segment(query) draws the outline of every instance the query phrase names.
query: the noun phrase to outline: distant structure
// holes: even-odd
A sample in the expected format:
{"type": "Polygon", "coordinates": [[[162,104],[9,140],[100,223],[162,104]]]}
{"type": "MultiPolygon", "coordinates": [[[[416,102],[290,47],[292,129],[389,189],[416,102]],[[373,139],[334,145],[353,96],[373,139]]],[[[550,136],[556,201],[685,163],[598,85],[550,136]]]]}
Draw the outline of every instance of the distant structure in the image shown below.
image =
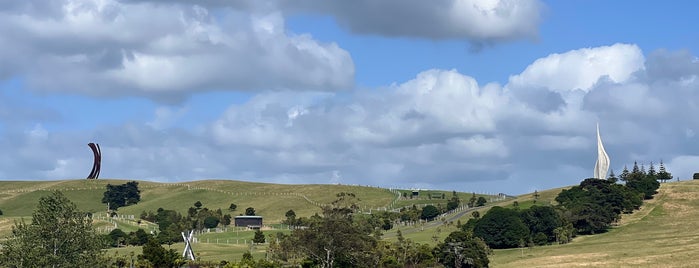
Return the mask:
{"type": "Polygon", "coordinates": [[[599,124],[597,124],[597,139],[598,157],[597,161],[595,165],[593,177],[599,179],[606,179],[610,161],[608,156],[604,148],[601,138],[599,128],[599,124]]]}
{"type": "Polygon", "coordinates": [[[194,230],[190,230],[188,237],[186,234],[185,236],[185,232],[181,232],[181,234],[185,243],[185,247],[182,256],[187,259],[194,261],[196,259],[195,258],[191,244],[193,241],[193,236],[194,230]]]}
{"type": "Polygon", "coordinates": [[[87,178],[88,179],[98,179],[100,173],[101,161],[101,151],[99,145],[95,143],[89,143],[88,145],[91,149],[93,151],[94,157],[94,161],[92,169],[90,173],[87,178]]]}
{"type": "Polygon", "coordinates": [[[251,229],[259,229],[262,227],[263,223],[263,217],[261,216],[236,216],[234,219],[234,225],[237,227],[247,227],[251,229]]]}

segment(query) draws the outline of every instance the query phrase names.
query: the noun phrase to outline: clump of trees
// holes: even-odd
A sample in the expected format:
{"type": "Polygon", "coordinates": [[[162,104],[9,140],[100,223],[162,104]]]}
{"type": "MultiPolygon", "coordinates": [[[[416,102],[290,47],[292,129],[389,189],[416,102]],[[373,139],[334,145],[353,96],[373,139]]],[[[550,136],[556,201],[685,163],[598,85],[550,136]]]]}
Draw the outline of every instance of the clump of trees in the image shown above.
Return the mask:
{"type": "MultiPolygon", "coordinates": [[[[672,177],[661,162],[659,171],[651,164],[647,172],[635,162],[631,172],[626,167],[618,178],[612,173],[608,179],[599,179],[591,178],[583,180],[579,185],[561,191],[556,199],[558,206],[533,206],[524,210],[515,205],[514,208],[493,207],[482,217],[474,212],[473,217],[465,224],[460,227],[466,232],[472,231],[474,236],[481,238],[491,248],[512,248],[527,245],[542,245],[552,243],[567,243],[577,234],[594,234],[607,231],[613,223],[619,220],[622,214],[630,213],[640,208],[644,199],[649,199],[653,197],[660,185],[658,181],[665,181],[672,177]],[[626,184],[616,184],[618,179],[626,184]]],[[[474,195],[469,202],[478,202],[474,195]]]]}
{"type": "Polygon", "coordinates": [[[156,223],[160,231],[157,236],[160,243],[169,244],[177,242],[182,242],[181,232],[193,229],[200,230],[207,228],[215,228],[220,225],[227,226],[231,224],[231,214],[223,214],[222,209],[211,210],[203,206],[202,202],[198,201],[193,204],[195,205],[188,209],[187,215],[183,215],[177,211],[160,208],[155,212],[149,211],[143,211],[140,216],[141,219],[156,223]]]}
{"type": "Polygon", "coordinates": [[[106,190],[103,195],[102,202],[108,204],[110,210],[116,210],[120,207],[136,204],[140,201],[140,191],[138,188],[138,182],[132,181],[120,185],[116,185],[106,184],[106,190]]]}

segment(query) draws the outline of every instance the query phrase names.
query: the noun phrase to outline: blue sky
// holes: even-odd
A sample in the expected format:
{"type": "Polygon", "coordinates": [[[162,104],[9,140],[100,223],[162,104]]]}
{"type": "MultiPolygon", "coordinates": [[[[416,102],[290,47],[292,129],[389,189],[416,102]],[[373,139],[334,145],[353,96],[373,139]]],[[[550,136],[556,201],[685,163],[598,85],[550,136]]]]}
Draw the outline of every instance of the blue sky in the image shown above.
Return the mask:
{"type": "Polygon", "coordinates": [[[625,165],[663,161],[671,173],[685,180],[696,171],[699,123],[692,115],[699,112],[699,31],[695,24],[696,1],[480,1],[450,0],[428,1],[249,1],[174,1],[124,0],[91,1],[63,0],[47,5],[41,1],[0,3],[0,150],[0,180],[81,179],[89,173],[92,159],[87,142],[99,142],[104,153],[102,177],[170,181],[183,181],[215,178],[284,183],[338,183],[487,192],[519,193],[574,184],[592,174],[595,158],[595,123],[599,122],[612,167],[618,174],[625,165]]]}

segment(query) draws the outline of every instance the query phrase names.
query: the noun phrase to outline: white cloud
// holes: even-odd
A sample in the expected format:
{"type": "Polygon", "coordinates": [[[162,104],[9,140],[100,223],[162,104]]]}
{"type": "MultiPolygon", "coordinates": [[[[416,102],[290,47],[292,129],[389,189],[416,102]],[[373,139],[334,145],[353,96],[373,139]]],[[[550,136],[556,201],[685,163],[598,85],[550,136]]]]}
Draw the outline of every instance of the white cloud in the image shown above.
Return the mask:
{"type": "Polygon", "coordinates": [[[536,38],[542,14],[543,4],[536,0],[517,1],[511,0],[448,0],[424,1],[386,0],[382,1],[362,0],[347,2],[341,1],[302,0],[298,1],[280,1],[281,7],[285,10],[307,12],[315,12],[333,15],[339,24],[355,33],[388,36],[413,37],[436,39],[466,39],[478,46],[484,44],[527,38],[531,39],[536,38]]]}
{"type": "Polygon", "coordinates": [[[207,8],[202,6],[172,3],[134,3],[111,0],[93,1],[61,0],[45,6],[41,3],[29,3],[0,6],[0,52],[0,59],[7,68],[0,75],[19,75],[27,78],[28,85],[36,90],[51,91],[68,91],[97,96],[115,96],[133,95],[146,96],[161,100],[177,100],[197,91],[230,90],[312,90],[333,91],[352,87],[354,80],[354,66],[349,53],[334,43],[322,43],[305,34],[298,35],[287,33],[281,13],[272,11],[265,13],[245,13],[229,8],[214,6],[207,8]]]}
{"type": "Polygon", "coordinates": [[[610,46],[578,49],[559,54],[553,54],[537,60],[526,68],[522,73],[511,77],[508,85],[513,91],[522,88],[544,88],[556,92],[566,92],[579,89],[587,92],[596,83],[602,78],[606,77],[617,83],[622,83],[631,77],[633,73],[644,68],[645,59],[640,49],[636,45],[624,44],[617,44],[610,46]]]}
{"type": "Polygon", "coordinates": [[[452,70],[425,70],[409,81],[376,89],[354,91],[341,94],[332,93],[281,91],[260,93],[243,103],[232,105],[215,120],[196,126],[197,131],[178,129],[171,124],[180,111],[173,108],[155,110],[152,122],[105,126],[91,132],[73,133],[50,131],[34,123],[26,124],[18,131],[4,131],[0,138],[0,177],[14,180],[24,176],[47,179],[80,178],[87,174],[92,160],[84,141],[97,141],[102,145],[104,157],[103,176],[140,179],[185,180],[208,178],[224,178],[293,183],[321,183],[336,182],[391,186],[476,190],[487,186],[507,193],[518,193],[532,187],[542,189],[572,184],[591,175],[595,157],[595,123],[599,120],[605,145],[616,173],[626,164],[656,162],[665,159],[669,171],[683,178],[690,176],[699,146],[692,133],[699,128],[699,104],[699,82],[689,78],[699,75],[692,54],[656,51],[646,60],[634,45],[615,45],[610,47],[584,49],[548,56],[543,59],[566,58],[555,65],[569,75],[577,72],[588,78],[577,81],[559,81],[556,74],[537,75],[546,61],[537,61],[506,85],[491,84],[479,85],[475,78],[452,70]],[[600,67],[591,74],[587,74],[590,60],[599,54],[609,62],[624,63],[617,66],[600,67]],[[673,62],[690,62],[670,72],[657,72],[673,62]],[[31,137],[40,137],[34,144],[31,137]],[[519,91],[532,91],[522,95],[519,91]]]}

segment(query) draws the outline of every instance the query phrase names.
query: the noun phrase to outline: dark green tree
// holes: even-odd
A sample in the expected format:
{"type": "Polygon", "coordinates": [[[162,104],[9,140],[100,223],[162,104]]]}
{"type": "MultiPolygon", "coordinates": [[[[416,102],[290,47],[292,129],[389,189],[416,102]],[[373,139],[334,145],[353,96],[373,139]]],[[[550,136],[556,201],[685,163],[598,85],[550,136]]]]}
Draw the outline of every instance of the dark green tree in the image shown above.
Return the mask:
{"type": "Polygon", "coordinates": [[[482,197],[484,196],[479,196],[481,197],[478,197],[476,204],[476,206],[481,207],[479,206],[484,206],[487,202],[486,198],[482,197]]]}
{"type": "Polygon", "coordinates": [[[624,168],[619,178],[621,181],[625,182],[629,179],[630,175],[630,173],[627,167],[625,165],[624,168]]]}
{"type": "Polygon", "coordinates": [[[229,207],[229,211],[235,211],[237,209],[237,205],[233,203],[231,203],[229,207]]]}
{"type": "Polygon", "coordinates": [[[115,185],[107,184],[106,190],[103,194],[102,203],[109,204],[109,209],[115,210],[121,207],[135,204],[140,201],[140,191],[138,188],[138,182],[133,181],[120,185],[115,185]]]}
{"type": "Polygon", "coordinates": [[[672,179],[672,174],[666,170],[666,169],[662,160],[661,159],[659,166],[659,171],[657,175],[657,179],[662,182],[666,182],[672,179]]]}
{"type": "Polygon", "coordinates": [[[128,235],[120,229],[116,229],[112,230],[107,236],[109,242],[112,247],[116,247],[127,242],[128,235]]]}
{"type": "Polygon", "coordinates": [[[143,247],[142,258],[146,260],[154,267],[178,267],[182,262],[177,253],[173,249],[167,250],[161,245],[157,239],[151,238],[143,247]]]}
{"type": "Polygon", "coordinates": [[[438,208],[432,205],[428,205],[424,207],[423,208],[420,217],[422,219],[426,220],[430,220],[436,217],[440,214],[440,212],[438,208]]]}
{"type": "Polygon", "coordinates": [[[527,241],[529,238],[529,228],[523,223],[516,210],[496,206],[492,208],[476,222],[474,229],[474,235],[483,239],[488,246],[492,248],[514,248],[519,246],[520,239],[527,241]]]}
{"type": "Polygon", "coordinates": [[[200,201],[196,201],[194,204],[194,207],[197,209],[201,209],[203,205],[200,201]]]}
{"type": "Polygon", "coordinates": [[[222,221],[220,222],[225,226],[229,226],[231,224],[231,220],[232,218],[230,214],[225,214],[223,217],[222,221]]]}
{"type": "Polygon", "coordinates": [[[286,217],[285,223],[289,225],[296,225],[296,214],[293,210],[289,209],[285,214],[285,218],[286,217]]]}
{"type": "Polygon", "coordinates": [[[532,240],[536,244],[547,244],[545,243],[556,241],[556,236],[554,232],[555,229],[564,225],[564,220],[554,208],[549,206],[536,206],[536,205],[520,212],[520,216],[524,224],[528,226],[532,240]]]}
{"type": "Polygon", "coordinates": [[[218,217],[212,216],[208,216],[204,219],[203,224],[205,228],[213,228],[217,227],[220,221],[218,217]]]}
{"type": "Polygon", "coordinates": [[[255,216],[256,211],[255,210],[253,207],[248,207],[247,209],[246,207],[245,214],[247,216],[255,216]]]}
{"type": "Polygon", "coordinates": [[[615,174],[613,169],[611,169],[608,177],[607,180],[614,183],[618,182],[619,178],[617,178],[615,174]]]}
{"type": "MultiPolygon", "coordinates": [[[[628,213],[640,207],[642,203],[641,195],[634,190],[626,186],[613,183],[607,180],[591,178],[582,181],[579,185],[563,191],[554,199],[558,202],[560,206],[566,209],[567,221],[571,222],[579,233],[588,234],[592,234],[606,231],[610,224],[618,219],[621,213],[628,213]]],[[[632,175],[627,182],[627,184],[634,180],[632,175]]]]}
{"type": "Polygon", "coordinates": [[[265,237],[262,231],[260,230],[256,230],[254,234],[253,241],[254,243],[258,243],[258,244],[266,242],[265,241],[265,237]]]}
{"type": "Polygon", "coordinates": [[[12,233],[8,239],[1,242],[2,246],[0,252],[0,263],[6,267],[98,267],[103,261],[104,256],[101,250],[106,244],[102,235],[97,235],[92,226],[92,220],[88,214],[77,209],[76,205],[67,198],[61,192],[55,191],[40,198],[36,209],[32,215],[32,223],[26,224],[23,220],[16,222],[12,229],[12,233]]]}
{"type": "Polygon", "coordinates": [[[491,250],[481,238],[475,237],[469,232],[459,231],[454,231],[443,242],[438,244],[434,250],[434,254],[440,263],[446,267],[462,268],[469,267],[488,267],[489,263],[488,255],[490,254],[491,250]]]}

